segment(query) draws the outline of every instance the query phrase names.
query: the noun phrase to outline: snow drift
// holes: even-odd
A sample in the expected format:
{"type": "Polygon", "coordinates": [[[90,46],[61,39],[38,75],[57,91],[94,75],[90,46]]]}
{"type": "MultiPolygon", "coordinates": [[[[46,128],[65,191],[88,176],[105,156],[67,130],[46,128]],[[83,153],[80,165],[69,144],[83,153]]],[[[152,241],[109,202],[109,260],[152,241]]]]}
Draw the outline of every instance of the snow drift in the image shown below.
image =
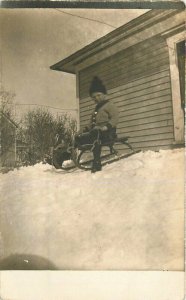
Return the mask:
{"type": "Polygon", "coordinates": [[[5,174],[0,174],[1,204],[1,235],[0,254],[3,259],[12,254],[22,254],[28,264],[27,258],[29,254],[40,256],[49,260],[59,269],[102,269],[144,270],[148,269],[155,270],[183,270],[183,255],[184,251],[183,240],[184,174],[184,149],[154,151],[139,153],[120,161],[105,166],[102,171],[94,174],[80,170],[70,171],[56,170],[52,166],[40,164],[30,167],[24,167],[5,174]]]}

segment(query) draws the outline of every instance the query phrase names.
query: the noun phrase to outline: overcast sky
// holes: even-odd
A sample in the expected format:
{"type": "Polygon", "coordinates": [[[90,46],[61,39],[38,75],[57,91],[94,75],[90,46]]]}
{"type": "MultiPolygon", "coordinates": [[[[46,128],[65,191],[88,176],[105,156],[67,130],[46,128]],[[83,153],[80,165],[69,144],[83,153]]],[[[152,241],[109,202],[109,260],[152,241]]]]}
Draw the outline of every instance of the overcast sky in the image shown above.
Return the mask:
{"type": "Polygon", "coordinates": [[[76,103],[75,98],[75,75],[50,70],[50,66],[73,53],[109,32],[133,19],[147,11],[131,9],[130,10],[82,9],[0,9],[1,47],[1,80],[2,86],[6,89],[16,93],[16,103],[27,104],[38,104],[49,105],[61,108],[75,108],[76,103]],[[107,24],[92,21],[84,18],[88,18],[107,23],[107,24]],[[72,16],[71,14],[77,15],[81,17],[72,16]]]}

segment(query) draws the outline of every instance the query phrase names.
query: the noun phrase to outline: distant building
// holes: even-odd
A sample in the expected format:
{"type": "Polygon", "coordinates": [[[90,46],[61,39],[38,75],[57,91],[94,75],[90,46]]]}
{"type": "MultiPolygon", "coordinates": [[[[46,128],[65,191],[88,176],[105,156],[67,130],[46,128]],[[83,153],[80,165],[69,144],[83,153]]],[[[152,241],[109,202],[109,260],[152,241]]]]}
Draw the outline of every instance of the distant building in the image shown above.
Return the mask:
{"type": "Polygon", "coordinates": [[[131,137],[130,142],[135,149],[154,150],[165,149],[184,144],[184,118],[185,50],[185,10],[167,10],[155,9],[131,21],[92,43],[52,66],[50,69],[76,74],[77,82],[77,99],[79,107],[79,126],[84,128],[89,122],[90,116],[95,104],[93,103],[88,94],[90,82],[95,75],[99,76],[106,85],[108,93],[108,98],[118,106],[120,113],[120,118],[117,132],[119,136],[127,135],[131,137]]]}
{"type": "Polygon", "coordinates": [[[0,112],[0,167],[6,167],[11,168],[15,167],[17,158],[16,139],[16,130],[18,126],[9,116],[2,112],[0,112]]]}

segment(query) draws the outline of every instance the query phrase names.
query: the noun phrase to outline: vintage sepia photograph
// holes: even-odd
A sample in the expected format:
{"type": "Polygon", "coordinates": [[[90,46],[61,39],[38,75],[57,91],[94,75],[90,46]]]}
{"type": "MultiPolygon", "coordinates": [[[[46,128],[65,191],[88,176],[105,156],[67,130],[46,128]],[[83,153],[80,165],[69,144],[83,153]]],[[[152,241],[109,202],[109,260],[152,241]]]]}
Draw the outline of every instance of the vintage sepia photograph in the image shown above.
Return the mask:
{"type": "Polygon", "coordinates": [[[81,9],[65,8],[5,9],[1,8],[0,13],[0,270],[105,271],[184,271],[184,119],[185,97],[185,11],[180,9],[81,9]]]}

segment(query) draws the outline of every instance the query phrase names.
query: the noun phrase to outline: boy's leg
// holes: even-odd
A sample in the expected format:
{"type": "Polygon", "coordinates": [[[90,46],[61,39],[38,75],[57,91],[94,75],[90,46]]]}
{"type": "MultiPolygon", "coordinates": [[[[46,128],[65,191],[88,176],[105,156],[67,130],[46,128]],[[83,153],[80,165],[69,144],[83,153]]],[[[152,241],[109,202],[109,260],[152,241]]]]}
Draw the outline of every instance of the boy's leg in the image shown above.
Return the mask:
{"type": "Polygon", "coordinates": [[[96,172],[97,171],[101,171],[102,168],[101,163],[101,145],[97,143],[96,143],[93,150],[93,154],[94,158],[92,166],[92,173],[96,172]]]}
{"type": "Polygon", "coordinates": [[[93,148],[93,158],[94,156],[92,167],[92,172],[100,171],[102,169],[101,164],[101,146],[100,141],[101,143],[102,133],[101,134],[100,130],[92,130],[92,131],[85,133],[80,134],[75,137],[75,147],[77,147],[81,145],[89,144],[94,145],[93,148]]]}
{"type": "Polygon", "coordinates": [[[100,171],[102,169],[101,162],[101,143],[113,141],[116,136],[116,128],[110,128],[112,129],[108,129],[108,131],[99,131],[99,140],[97,144],[96,142],[93,151],[94,159],[92,167],[92,172],[100,171]]]}
{"type": "Polygon", "coordinates": [[[102,168],[101,163],[101,147],[102,133],[99,129],[99,131],[94,130],[96,131],[93,132],[94,136],[94,140],[93,155],[94,159],[93,160],[92,169],[92,173],[96,172],[97,171],[101,171],[102,168]]]}

